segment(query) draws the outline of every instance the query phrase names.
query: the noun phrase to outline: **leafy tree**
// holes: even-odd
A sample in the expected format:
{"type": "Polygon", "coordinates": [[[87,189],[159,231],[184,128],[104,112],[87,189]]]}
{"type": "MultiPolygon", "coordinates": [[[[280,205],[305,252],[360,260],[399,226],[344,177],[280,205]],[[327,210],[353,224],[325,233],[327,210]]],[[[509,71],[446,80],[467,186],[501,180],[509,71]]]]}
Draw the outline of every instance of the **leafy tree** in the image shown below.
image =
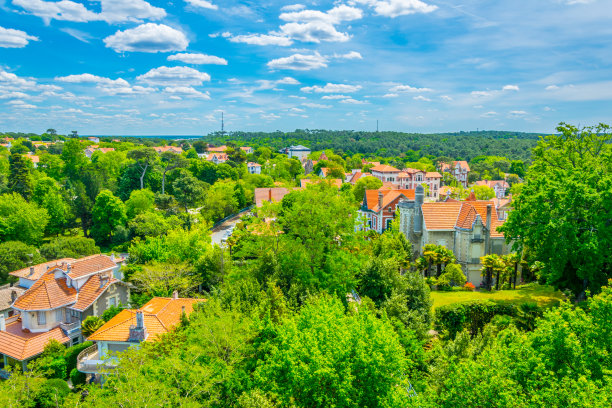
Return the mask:
{"type": "Polygon", "coordinates": [[[173,184],[174,194],[177,201],[184,209],[187,216],[187,222],[188,228],[191,228],[191,217],[189,211],[189,207],[194,207],[202,203],[206,195],[206,189],[207,185],[194,177],[187,173],[182,173],[178,179],[173,184]]]}
{"type": "Polygon", "coordinates": [[[34,203],[29,203],[20,195],[15,193],[0,195],[0,242],[11,241],[21,241],[27,244],[34,245],[38,243],[42,239],[44,231],[49,219],[48,212],[44,209],[39,207],[34,203]]]}
{"type": "Polygon", "coordinates": [[[108,322],[109,321],[123,310],[126,308],[120,304],[119,306],[112,305],[104,311],[100,317],[104,322],[108,322]]]}
{"type": "Polygon", "coordinates": [[[610,127],[603,124],[593,127],[579,128],[563,123],[557,129],[559,133],[540,140],[534,151],[534,161],[529,170],[521,192],[512,203],[514,207],[502,229],[508,241],[513,240],[515,249],[528,248],[544,265],[539,278],[559,289],[570,289],[573,293],[582,297],[586,288],[596,292],[612,274],[612,222],[612,149],[610,127]]]}
{"type": "Polygon", "coordinates": [[[158,212],[147,212],[136,215],[133,219],[129,221],[129,226],[135,235],[141,237],[156,237],[165,234],[170,230],[175,228],[180,225],[180,222],[176,216],[169,217],[167,218],[158,212]]]}
{"type": "Polygon", "coordinates": [[[500,289],[499,288],[500,275],[504,269],[505,265],[503,264],[502,260],[499,255],[495,254],[490,254],[484,256],[480,258],[482,266],[482,273],[485,278],[485,285],[490,292],[492,288],[492,284],[493,274],[497,275],[496,276],[496,290],[500,289]]]}
{"type": "Polygon", "coordinates": [[[18,241],[9,241],[7,242],[0,243],[0,284],[6,283],[9,279],[8,273],[17,270],[25,268],[31,265],[35,265],[44,262],[44,260],[34,246],[30,246],[18,241]]]}
{"type": "Polygon", "coordinates": [[[356,314],[345,314],[341,301],[325,296],[309,301],[294,318],[274,328],[276,335],[265,347],[269,351],[255,371],[254,378],[256,387],[278,397],[281,406],[293,405],[315,407],[348,407],[357,406],[370,407],[385,406],[394,399],[396,393],[402,393],[401,377],[410,367],[398,338],[388,320],[379,320],[363,307],[356,314]],[[376,355],[376,363],[371,359],[376,355]]]}
{"type": "Polygon", "coordinates": [[[188,161],[180,155],[170,151],[162,153],[161,157],[161,161],[163,166],[162,187],[162,194],[165,194],[165,188],[166,174],[174,169],[186,167],[188,163],[188,161]]]}
{"type": "Polygon", "coordinates": [[[462,270],[460,265],[455,263],[445,265],[444,271],[437,279],[437,285],[444,287],[450,287],[451,283],[455,285],[461,286],[466,283],[467,279],[465,275],[462,270]]]}
{"type": "Polygon", "coordinates": [[[353,193],[356,201],[362,202],[364,198],[366,190],[377,190],[382,186],[382,182],[377,178],[370,176],[362,177],[355,183],[353,189],[353,193]]]}
{"type": "Polygon", "coordinates": [[[64,379],[67,375],[67,363],[64,357],[66,347],[54,339],[50,339],[44,347],[44,350],[40,357],[34,362],[34,367],[42,373],[48,378],[64,379]]]}
{"type": "Polygon", "coordinates": [[[141,190],[135,190],[131,192],[130,197],[125,203],[128,218],[132,219],[137,215],[154,210],[155,206],[155,196],[153,192],[148,189],[143,189],[141,190]]]}
{"type": "Polygon", "coordinates": [[[84,153],[82,144],[77,139],[70,139],[64,143],[64,146],[61,154],[61,158],[64,163],[64,175],[71,180],[75,181],[80,179],[81,169],[87,164],[87,159],[84,153]]]}
{"type": "Polygon", "coordinates": [[[141,172],[139,177],[140,183],[140,189],[144,189],[144,182],[146,174],[149,168],[153,165],[157,158],[157,154],[155,150],[151,148],[145,147],[145,148],[130,150],[128,153],[128,158],[135,160],[136,166],[141,172]]]}
{"type": "Polygon", "coordinates": [[[130,281],[141,291],[151,296],[168,297],[172,296],[174,291],[178,291],[179,295],[184,297],[198,285],[192,267],[184,263],[173,264],[163,263],[153,263],[144,266],[130,277],[130,281]]]}
{"type": "Polygon", "coordinates": [[[58,237],[53,239],[49,242],[44,244],[40,247],[40,254],[48,260],[53,260],[63,258],[79,258],[95,254],[100,253],[100,249],[95,245],[95,241],[93,239],[82,237],[58,237]]]}
{"type": "Polygon", "coordinates": [[[8,185],[11,191],[18,193],[23,196],[27,200],[31,199],[32,192],[32,184],[30,170],[31,172],[32,165],[31,161],[27,158],[17,153],[13,153],[8,160],[10,165],[9,170],[8,185]]]}
{"type": "Polygon", "coordinates": [[[495,192],[491,187],[485,185],[481,186],[474,186],[470,188],[474,191],[477,200],[489,200],[493,198],[495,198],[495,192]]]}
{"type": "Polygon", "coordinates": [[[214,184],[208,191],[201,212],[204,218],[214,222],[232,214],[236,213],[239,208],[239,202],[237,198],[236,184],[232,182],[221,182],[221,181],[214,184]]]}
{"type": "Polygon", "coordinates": [[[89,237],[88,233],[92,220],[93,200],[88,196],[85,186],[82,182],[78,181],[73,186],[71,190],[71,199],[70,203],[73,213],[80,221],[84,237],[89,237]]]}
{"type": "Polygon", "coordinates": [[[55,408],[61,406],[64,400],[70,393],[70,388],[64,380],[59,378],[54,378],[45,382],[42,386],[36,397],[37,406],[41,408],[55,408]]]}
{"type": "Polygon", "coordinates": [[[119,226],[124,226],[127,220],[125,205],[120,199],[116,197],[108,190],[103,190],[96,199],[92,211],[92,223],[91,234],[97,243],[107,243],[111,241],[113,235],[113,231],[119,226]]]}

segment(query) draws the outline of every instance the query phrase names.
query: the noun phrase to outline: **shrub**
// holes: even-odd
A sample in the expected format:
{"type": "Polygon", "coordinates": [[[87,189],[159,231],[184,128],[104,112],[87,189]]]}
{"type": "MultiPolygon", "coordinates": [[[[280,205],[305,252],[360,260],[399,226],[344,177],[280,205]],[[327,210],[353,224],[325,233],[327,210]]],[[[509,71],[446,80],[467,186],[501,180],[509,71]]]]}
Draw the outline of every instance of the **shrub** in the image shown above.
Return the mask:
{"type": "Polygon", "coordinates": [[[63,379],[49,379],[43,384],[36,398],[38,407],[45,408],[54,408],[62,406],[64,398],[70,393],[70,389],[68,385],[63,379]]]}
{"type": "Polygon", "coordinates": [[[450,338],[454,339],[457,333],[466,328],[473,336],[480,332],[485,325],[491,321],[494,316],[499,315],[506,315],[514,317],[518,315],[518,309],[516,305],[505,303],[497,303],[486,300],[478,300],[469,302],[453,304],[437,308],[435,312],[435,323],[436,329],[440,332],[447,332],[450,338]]]}
{"type": "Polygon", "coordinates": [[[76,368],[78,354],[83,350],[92,345],[93,345],[93,342],[87,341],[80,344],[68,348],[65,353],[65,358],[67,365],[67,371],[72,377],[72,370],[76,368]]]}
{"type": "Polygon", "coordinates": [[[82,333],[83,337],[87,337],[94,333],[97,330],[104,325],[104,321],[98,317],[94,316],[89,316],[83,320],[82,325],[82,333]]]}
{"type": "Polygon", "coordinates": [[[106,310],[103,312],[101,316],[100,316],[103,321],[107,322],[109,321],[123,310],[125,308],[120,304],[117,306],[111,306],[106,310]]]}
{"type": "Polygon", "coordinates": [[[70,379],[74,387],[78,386],[83,385],[86,383],[86,374],[79,371],[75,368],[73,368],[70,373],[70,379]]]}
{"type": "Polygon", "coordinates": [[[475,289],[475,285],[470,282],[468,282],[463,286],[466,291],[474,291],[475,289]]]}

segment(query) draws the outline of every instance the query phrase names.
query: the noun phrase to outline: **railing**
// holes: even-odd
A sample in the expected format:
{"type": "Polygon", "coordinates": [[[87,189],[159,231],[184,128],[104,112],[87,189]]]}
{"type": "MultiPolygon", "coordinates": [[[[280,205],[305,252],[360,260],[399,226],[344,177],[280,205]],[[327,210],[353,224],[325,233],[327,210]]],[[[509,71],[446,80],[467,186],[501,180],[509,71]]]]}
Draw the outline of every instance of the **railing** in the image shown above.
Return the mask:
{"type": "Polygon", "coordinates": [[[80,330],[81,329],[81,325],[79,321],[74,321],[76,322],[68,323],[61,323],[60,326],[65,333],[67,335],[72,334],[80,330]]]}
{"type": "Polygon", "coordinates": [[[484,238],[480,237],[473,237],[472,239],[471,237],[471,242],[474,243],[481,243],[485,241],[484,238]]]}
{"type": "Polygon", "coordinates": [[[5,318],[5,324],[7,325],[16,321],[21,317],[20,314],[16,314],[7,318],[5,318]]]}
{"type": "Polygon", "coordinates": [[[97,343],[80,352],[77,358],[77,368],[80,372],[94,374],[100,373],[112,369],[116,367],[115,363],[109,360],[101,360],[99,357],[97,343]]]}

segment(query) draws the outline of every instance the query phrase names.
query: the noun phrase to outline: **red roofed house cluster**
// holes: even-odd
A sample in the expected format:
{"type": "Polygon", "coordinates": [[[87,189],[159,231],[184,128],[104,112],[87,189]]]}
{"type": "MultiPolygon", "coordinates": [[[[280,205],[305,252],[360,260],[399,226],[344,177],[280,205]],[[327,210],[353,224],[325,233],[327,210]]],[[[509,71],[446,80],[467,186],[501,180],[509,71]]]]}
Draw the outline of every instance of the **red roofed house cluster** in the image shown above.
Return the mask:
{"type": "Polygon", "coordinates": [[[492,253],[503,255],[510,253],[511,245],[506,243],[503,234],[496,229],[504,223],[503,217],[497,211],[494,200],[486,201],[476,200],[473,193],[466,201],[424,202],[424,194],[422,186],[417,186],[414,201],[403,200],[399,202],[398,206],[400,210],[400,229],[411,243],[413,248],[417,255],[426,244],[432,244],[441,245],[453,251],[469,282],[479,286],[482,282],[480,257],[492,253]]]}
{"type": "Polygon", "coordinates": [[[403,201],[414,200],[415,196],[415,190],[395,190],[382,189],[378,190],[366,190],[364,200],[360,212],[366,221],[365,230],[372,230],[381,233],[388,228],[395,217],[398,204],[403,201]]]}
{"type": "Polygon", "coordinates": [[[444,172],[448,172],[452,174],[463,187],[468,187],[468,175],[470,171],[470,168],[467,161],[455,161],[450,164],[446,163],[440,163],[440,171],[444,172]]]}
{"type": "Polygon", "coordinates": [[[11,305],[13,313],[8,319],[0,315],[0,353],[4,366],[20,364],[25,369],[28,361],[41,354],[50,339],[54,339],[63,344],[72,345],[82,342],[81,323],[87,316],[99,316],[109,307],[127,303],[129,299],[129,288],[122,281],[121,265],[124,260],[104,255],[94,255],[79,259],[65,258],[32,266],[9,274],[19,279],[18,285],[26,291],[16,298],[11,305]]]}
{"type": "Polygon", "coordinates": [[[391,183],[399,189],[415,189],[417,185],[427,185],[426,196],[435,200],[439,198],[440,181],[442,176],[437,172],[427,172],[422,170],[409,168],[401,170],[388,165],[378,165],[370,169],[372,175],[380,180],[384,183],[391,183]]]}

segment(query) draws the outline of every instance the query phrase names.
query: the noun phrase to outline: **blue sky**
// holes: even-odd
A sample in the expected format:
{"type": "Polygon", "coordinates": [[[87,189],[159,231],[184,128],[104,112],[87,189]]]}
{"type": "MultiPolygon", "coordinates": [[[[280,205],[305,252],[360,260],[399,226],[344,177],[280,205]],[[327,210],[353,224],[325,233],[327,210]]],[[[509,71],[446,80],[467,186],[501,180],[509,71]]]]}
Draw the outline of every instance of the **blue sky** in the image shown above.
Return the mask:
{"type": "Polygon", "coordinates": [[[378,119],[382,130],[429,132],[487,129],[552,132],[559,121],[585,125],[612,121],[612,0],[519,0],[507,1],[369,0],[278,2],[268,1],[177,0],[170,2],[135,0],[92,0],[88,1],[0,0],[0,130],[41,132],[51,127],[61,132],[77,130],[82,134],[203,134],[220,129],[220,114],[225,113],[226,130],[292,130],[297,128],[374,130],[378,119]]]}

